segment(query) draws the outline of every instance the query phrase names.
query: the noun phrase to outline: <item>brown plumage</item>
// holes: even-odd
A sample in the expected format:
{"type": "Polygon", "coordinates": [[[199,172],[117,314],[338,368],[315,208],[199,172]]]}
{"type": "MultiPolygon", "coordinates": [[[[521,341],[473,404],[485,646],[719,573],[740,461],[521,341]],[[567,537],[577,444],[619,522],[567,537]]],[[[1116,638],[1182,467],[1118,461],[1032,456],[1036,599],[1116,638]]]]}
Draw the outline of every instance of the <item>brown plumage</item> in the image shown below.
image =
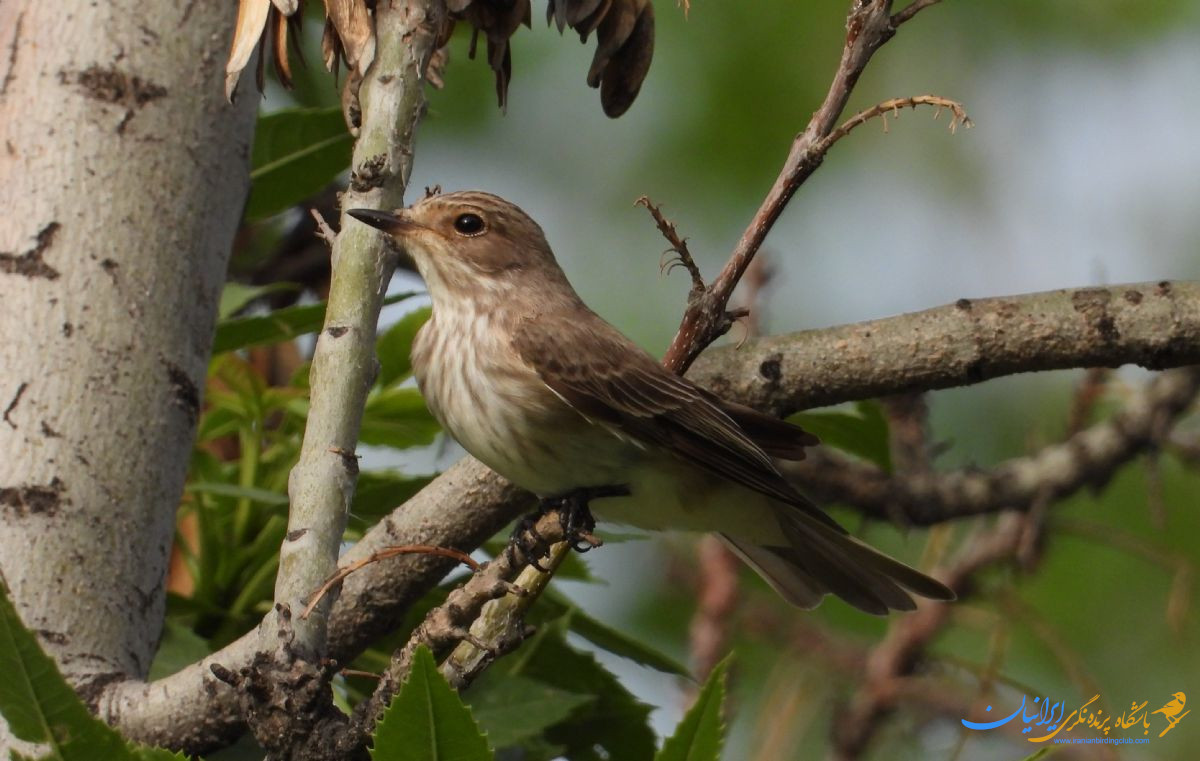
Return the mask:
{"type": "Polygon", "coordinates": [[[387,232],[414,258],[433,299],[433,315],[414,341],[413,369],[432,412],[467,451],[509,479],[545,498],[587,487],[629,485],[630,496],[599,499],[592,504],[598,516],[651,529],[714,530],[791,603],[811,608],[829,591],[869,613],[915,608],[910,592],[936,599],[953,599],[947,587],[854,539],[782,477],[772,458],[800,459],[816,439],[796,427],[720,398],[669,371],[584,305],[557,264],[540,228],[518,207],[487,193],[465,192],[431,197],[394,214],[354,209],[350,214],[387,232]]]}

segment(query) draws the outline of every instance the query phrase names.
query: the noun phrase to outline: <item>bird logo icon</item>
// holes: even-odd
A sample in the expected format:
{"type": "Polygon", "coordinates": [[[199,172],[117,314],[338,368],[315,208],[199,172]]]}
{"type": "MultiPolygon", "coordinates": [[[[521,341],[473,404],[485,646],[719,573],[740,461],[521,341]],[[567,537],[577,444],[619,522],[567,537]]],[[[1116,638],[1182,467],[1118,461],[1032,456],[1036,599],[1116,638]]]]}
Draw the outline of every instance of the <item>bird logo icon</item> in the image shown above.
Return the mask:
{"type": "Polygon", "coordinates": [[[1162,707],[1151,713],[1151,715],[1162,713],[1167,722],[1167,726],[1159,735],[1160,738],[1177,725],[1180,720],[1190,712],[1184,710],[1186,703],[1186,695],[1182,692],[1175,692],[1171,700],[1162,707]]]}

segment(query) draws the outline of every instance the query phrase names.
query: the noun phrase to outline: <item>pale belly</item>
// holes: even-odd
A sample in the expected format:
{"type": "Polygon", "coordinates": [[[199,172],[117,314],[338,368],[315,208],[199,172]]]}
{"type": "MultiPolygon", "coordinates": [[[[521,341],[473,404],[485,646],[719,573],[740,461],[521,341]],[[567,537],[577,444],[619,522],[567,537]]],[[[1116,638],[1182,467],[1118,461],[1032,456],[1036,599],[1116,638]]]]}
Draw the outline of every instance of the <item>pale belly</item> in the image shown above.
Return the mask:
{"type": "Polygon", "coordinates": [[[458,328],[479,331],[475,342],[443,344],[423,330],[416,343],[422,353],[437,354],[436,361],[415,363],[418,383],[432,412],[446,430],[466,451],[512,482],[542,497],[560,496],[585,487],[627,485],[632,492],[630,497],[595,499],[591,505],[598,519],[654,530],[718,531],[768,544],[784,541],[768,498],[693,467],[671,455],[652,451],[603,425],[589,421],[552,392],[531,372],[525,375],[511,365],[502,363],[497,347],[486,345],[486,317],[480,317],[458,328]]]}

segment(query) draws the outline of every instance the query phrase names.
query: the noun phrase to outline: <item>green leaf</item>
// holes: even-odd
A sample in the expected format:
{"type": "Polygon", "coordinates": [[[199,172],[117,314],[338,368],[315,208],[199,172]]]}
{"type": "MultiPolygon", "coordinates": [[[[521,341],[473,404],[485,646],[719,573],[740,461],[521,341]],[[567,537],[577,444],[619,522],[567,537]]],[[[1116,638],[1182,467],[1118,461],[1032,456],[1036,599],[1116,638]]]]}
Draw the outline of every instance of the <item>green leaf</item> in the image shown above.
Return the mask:
{"type": "Polygon", "coordinates": [[[718,761],[724,737],[722,710],[725,695],[726,677],[730,657],[728,656],[715,666],[693,705],[678,725],[674,734],[666,740],[661,750],[655,757],[655,761],[718,761]]]}
{"type": "Polygon", "coordinates": [[[415,653],[409,675],[377,725],[370,754],[375,761],[491,761],[493,757],[486,740],[468,709],[442,676],[430,650],[422,645],[415,653]]]}
{"type": "Polygon", "coordinates": [[[595,700],[592,696],[565,691],[528,678],[514,675],[500,675],[498,679],[485,677],[471,687],[467,695],[474,717],[487,733],[488,740],[495,748],[506,748],[541,735],[544,730],[568,717],[575,709],[595,700]]]}
{"type": "Polygon", "coordinates": [[[1044,747],[1036,751],[1032,754],[1021,760],[1023,761],[1037,761],[1046,757],[1052,752],[1053,748],[1048,746],[1049,747],[1044,747]]]}
{"type": "Polygon", "coordinates": [[[289,290],[297,290],[298,286],[292,283],[280,282],[255,286],[234,282],[225,282],[220,299],[218,315],[220,320],[228,319],[256,299],[270,293],[289,290]]]}
{"type": "Polygon", "coordinates": [[[879,404],[871,401],[862,401],[854,404],[855,412],[809,412],[796,414],[788,418],[789,422],[797,424],[820,438],[822,443],[855,455],[874,463],[889,474],[892,468],[889,444],[889,430],[887,421],[879,404]]]}
{"type": "Polygon", "coordinates": [[[535,623],[543,615],[548,619],[567,616],[569,630],[584,638],[601,649],[661,672],[690,678],[690,671],[683,665],[671,657],[648,645],[593,618],[578,608],[565,596],[552,587],[544,591],[541,599],[531,612],[530,620],[535,623]]]}
{"type": "Polygon", "coordinates": [[[54,663],[40,648],[32,634],[25,628],[8,598],[8,588],[0,582],[0,676],[0,711],[13,735],[24,741],[48,745],[50,753],[47,757],[56,761],[92,761],[99,758],[116,761],[134,758],[125,740],[112,729],[92,716],[60,674],[54,663]]]}
{"type": "Polygon", "coordinates": [[[265,218],[286,210],[321,190],[350,165],[352,138],[346,128],[340,106],[331,108],[282,110],[258,118],[252,157],[252,188],[245,214],[246,219],[252,221],[265,218]]]}
{"type": "Polygon", "coordinates": [[[268,505],[286,505],[289,501],[288,495],[265,489],[241,486],[233,483],[219,482],[201,482],[187,483],[185,490],[190,493],[196,493],[240,499],[244,499],[268,505]]]}
{"type": "Polygon", "coordinates": [[[379,382],[384,388],[411,375],[411,362],[410,355],[412,343],[418,330],[425,324],[431,313],[431,307],[426,306],[415,310],[407,314],[385,331],[378,339],[376,349],[380,364],[379,382]]]}
{"type": "MultiPolygon", "coordinates": [[[[325,318],[326,305],[322,302],[318,304],[289,306],[264,315],[237,318],[221,321],[217,326],[213,349],[213,355],[258,345],[277,343],[320,330],[325,318]]],[[[397,303],[413,296],[415,291],[388,296],[383,302],[384,306],[397,303]]]]}
{"type": "Polygon", "coordinates": [[[430,444],[440,429],[439,425],[429,412],[421,395],[415,388],[393,388],[373,392],[368,398],[364,411],[360,434],[360,441],[367,444],[402,448],[430,444]]]}
{"type": "Polygon", "coordinates": [[[189,757],[180,752],[174,752],[164,749],[138,745],[131,745],[130,749],[132,753],[131,758],[141,761],[190,761],[189,757]]]}
{"type": "Polygon", "coordinates": [[[568,718],[545,731],[544,739],[567,748],[563,756],[573,759],[598,759],[603,757],[625,761],[651,761],[657,743],[648,721],[651,708],[638,700],[589,654],[577,651],[564,640],[568,621],[564,618],[544,627],[514,655],[498,664],[510,674],[523,676],[568,692],[593,696],[595,700],[576,708],[568,718]],[[597,754],[597,748],[602,748],[606,755],[597,754]]]}

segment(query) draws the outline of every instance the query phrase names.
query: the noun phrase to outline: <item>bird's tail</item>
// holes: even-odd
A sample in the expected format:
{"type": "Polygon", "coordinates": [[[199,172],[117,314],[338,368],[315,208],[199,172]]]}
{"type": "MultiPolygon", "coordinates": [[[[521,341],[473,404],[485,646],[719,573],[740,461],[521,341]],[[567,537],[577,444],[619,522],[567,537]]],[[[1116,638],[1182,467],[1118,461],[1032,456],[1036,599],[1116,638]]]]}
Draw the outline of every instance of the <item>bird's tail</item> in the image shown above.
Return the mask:
{"type": "Polygon", "coordinates": [[[855,607],[872,614],[883,615],[890,610],[913,610],[916,606],[910,593],[936,600],[953,600],[956,594],[942,583],[892,558],[804,513],[782,505],[775,511],[790,546],[761,546],[722,533],[723,540],[788,602],[803,608],[814,608],[826,594],[833,593],[855,607]]]}

